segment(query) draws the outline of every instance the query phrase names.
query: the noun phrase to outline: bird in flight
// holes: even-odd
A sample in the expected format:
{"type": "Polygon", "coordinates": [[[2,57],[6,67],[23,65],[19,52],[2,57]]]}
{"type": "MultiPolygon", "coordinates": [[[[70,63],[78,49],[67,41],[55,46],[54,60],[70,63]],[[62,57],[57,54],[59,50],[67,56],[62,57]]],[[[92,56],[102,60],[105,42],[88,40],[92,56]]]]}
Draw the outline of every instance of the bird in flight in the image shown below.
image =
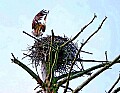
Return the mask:
{"type": "Polygon", "coordinates": [[[32,30],[33,28],[32,34],[37,37],[42,36],[43,35],[43,31],[44,33],[46,29],[46,23],[47,13],[48,15],[49,11],[43,9],[43,10],[40,11],[34,18],[32,22],[32,30]]]}

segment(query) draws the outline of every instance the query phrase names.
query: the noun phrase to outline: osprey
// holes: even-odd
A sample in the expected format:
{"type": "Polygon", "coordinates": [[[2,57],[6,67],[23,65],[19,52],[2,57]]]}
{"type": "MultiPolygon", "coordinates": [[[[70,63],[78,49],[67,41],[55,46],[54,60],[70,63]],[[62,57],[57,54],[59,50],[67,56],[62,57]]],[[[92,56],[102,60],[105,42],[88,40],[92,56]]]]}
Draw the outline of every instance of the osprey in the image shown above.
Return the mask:
{"type": "Polygon", "coordinates": [[[32,32],[34,36],[38,37],[44,35],[41,33],[45,32],[46,27],[46,23],[47,13],[48,15],[49,11],[43,9],[43,10],[40,11],[34,18],[32,22],[32,27],[33,31],[32,32]]]}

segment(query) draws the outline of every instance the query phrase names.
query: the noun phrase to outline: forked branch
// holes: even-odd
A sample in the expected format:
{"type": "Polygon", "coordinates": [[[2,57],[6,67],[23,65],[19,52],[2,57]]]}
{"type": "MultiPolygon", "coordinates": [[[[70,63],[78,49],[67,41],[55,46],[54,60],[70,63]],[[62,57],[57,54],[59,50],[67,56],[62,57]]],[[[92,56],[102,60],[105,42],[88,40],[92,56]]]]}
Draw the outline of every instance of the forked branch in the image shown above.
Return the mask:
{"type": "MultiPolygon", "coordinates": [[[[108,63],[103,63],[89,68],[83,71],[75,72],[71,72],[71,75],[69,81],[82,76],[90,72],[105,66],[106,65],[112,62],[106,62],[108,63]]],[[[68,75],[66,74],[58,77],[58,79],[60,79],[64,78],[63,80],[62,80],[58,82],[58,86],[60,86],[65,83],[67,82],[67,78],[65,78],[63,77],[65,76],[66,77],[68,75]]],[[[118,61],[115,63],[120,63],[118,61]]]]}
{"type": "Polygon", "coordinates": [[[117,57],[116,57],[113,61],[106,65],[102,68],[92,75],[90,76],[92,77],[90,77],[79,86],[72,92],[74,93],[78,93],[78,91],[79,91],[85,86],[88,84],[89,84],[90,80],[91,81],[100,74],[106,70],[110,68],[108,67],[110,67],[115,64],[119,62],[118,61],[120,62],[119,58],[120,60],[120,55],[117,57]]]}
{"type": "Polygon", "coordinates": [[[45,91],[44,85],[43,87],[43,82],[38,75],[37,75],[29,68],[24,64],[14,57],[16,56],[12,55],[14,54],[12,53],[11,52],[13,59],[11,59],[12,62],[20,66],[21,67],[31,75],[33,79],[34,78],[36,80],[39,85],[40,83],[40,85],[45,91]]]}
{"type": "Polygon", "coordinates": [[[76,56],[73,61],[69,72],[68,77],[66,84],[66,89],[65,87],[64,93],[68,92],[67,91],[67,89],[69,85],[69,80],[72,69],[75,63],[77,58],[83,47],[95,34],[100,30],[103,24],[107,18],[108,17],[105,17],[100,25],[96,31],[88,37],[86,41],[82,44],[77,53],[76,56]]]}

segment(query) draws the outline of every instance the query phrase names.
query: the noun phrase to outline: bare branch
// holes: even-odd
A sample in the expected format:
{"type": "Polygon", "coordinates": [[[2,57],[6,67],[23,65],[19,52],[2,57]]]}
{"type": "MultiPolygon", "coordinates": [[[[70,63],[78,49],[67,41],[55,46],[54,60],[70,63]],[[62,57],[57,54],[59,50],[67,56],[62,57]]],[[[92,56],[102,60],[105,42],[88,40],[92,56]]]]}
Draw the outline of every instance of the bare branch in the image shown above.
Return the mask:
{"type": "Polygon", "coordinates": [[[120,60],[120,55],[113,60],[113,61],[106,65],[102,68],[92,75],[90,76],[92,77],[90,77],[79,86],[73,91],[73,93],[77,93],[79,91],[91,81],[100,74],[104,71],[106,70],[113,65],[118,61],[120,61],[119,58],[120,60]]]}
{"type": "Polygon", "coordinates": [[[93,54],[93,53],[81,50],[81,52],[89,54],[93,54]]]}
{"type": "MultiPolygon", "coordinates": [[[[78,77],[88,73],[89,72],[93,71],[93,70],[103,67],[104,65],[108,64],[106,62],[110,62],[110,61],[83,60],[83,59],[77,59],[76,61],[83,61],[83,62],[99,62],[103,64],[100,64],[90,68],[89,68],[83,71],[83,72],[82,71],[75,71],[75,72],[71,72],[71,77],[70,77],[70,81],[71,79],[78,78],[76,77],[76,74],[78,77]],[[103,62],[105,62],[104,64],[103,62]],[[83,74],[82,73],[83,73],[83,74]],[[81,74],[82,74],[82,75],[81,74]]],[[[58,80],[62,79],[62,78],[64,78],[68,76],[68,74],[64,74],[57,77],[58,80]]],[[[65,81],[67,81],[64,79],[65,81]]]]}
{"type": "Polygon", "coordinates": [[[116,93],[120,91],[120,87],[119,87],[115,89],[112,93],[116,93]]]}
{"type": "MultiPolygon", "coordinates": [[[[110,61],[98,60],[89,60],[85,59],[87,60],[83,59],[76,59],[76,61],[85,62],[98,62],[102,63],[104,62],[108,62],[110,61]]],[[[68,61],[73,61],[71,59],[68,61]]]]}
{"type": "Polygon", "coordinates": [[[43,86],[43,82],[38,75],[37,75],[29,68],[24,64],[17,59],[15,57],[13,54],[14,53],[11,53],[13,57],[13,59],[11,59],[12,62],[18,65],[24,69],[26,71],[36,80],[39,85],[40,83],[40,85],[44,90],[45,88],[43,86]]]}
{"type": "Polygon", "coordinates": [[[97,16],[94,14],[94,16],[92,20],[86,25],[82,28],[81,28],[80,32],[79,32],[70,40],[66,42],[60,46],[61,48],[66,45],[75,40],[84,30],[86,28],[92,23],[97,16]]]}
{"type": "MultiPolygon", "coordinates": [[[[73,89],[72,88],[68,87],[68,88],[72,93],[73,89]]],[[[62,85],[61,87],[65,88],[66,87],[62,85]]]]}
{"type": "Polygon", "coordinates": [[[94,33],[90,35],[84,43],[82,43],[81,48],[82,50],[82,48],[91,38],[93,36],[100,30],[103,24],[107,18],[106,16],[98,28],[94,33]]]}
{"type": "Polygon", "coordinates": [[[66,93],[67,89],[67,88],[69,85],[69,80],[72,69],[75,63],[78,56],[81,51],[81,50],[83,47],[92,37],[93,36],[100,30],[103,24],[107,18],[108,17],[105,17],[100,25],[96,31],[88,37],[86,41],[83,43],[82,44],[76,55],[76,56],[73,61],[68,75],[68,79],[66,85],[66,89],[65,87],[64,93],[66,93]]]}
{"type": "Polygon", "coordinates": [[[111,92],[115,86],[116,86],[120,79],[120,73],[119,76],[115,83],[113,85],[107,93],[111,93],[111,92]]]}
{"type": "MultiPolygon", "coordinates": [[[[103,63],[98,65],[97,65],[87,69],[83,71],[73,72],[71,72],[71,75],[69,80],[73,80],[74,79],[82,76],[86,74],[99,68],[103,67],[108,64],[110,63],[103,63]]],[[[64,78],[64,79],[58,82],[58,86],[60,86],[65,83],[67,82],[67,78],[64,77],[67,77],[68,74],[64,74],[60,76],[59,75],[58,80],[64,78]]]]}
{"type": "Polygon", "coordinates": [[[40,40],[38,39],[24,31],[23,32],[23,33],[29,36],[38,41],[40,40]]]}
{"type": "Polygon", "coordinates": [[[106,61],[108,61],[107,52],[106,50],[105,53],[106,61]]]}

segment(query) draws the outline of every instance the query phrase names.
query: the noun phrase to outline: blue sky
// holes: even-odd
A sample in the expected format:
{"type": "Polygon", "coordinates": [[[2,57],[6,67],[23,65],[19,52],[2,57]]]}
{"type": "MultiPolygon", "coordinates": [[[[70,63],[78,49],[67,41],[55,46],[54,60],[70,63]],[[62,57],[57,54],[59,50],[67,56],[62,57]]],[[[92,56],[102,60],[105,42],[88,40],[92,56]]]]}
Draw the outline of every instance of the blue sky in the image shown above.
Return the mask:
{"type": "MultiPolygon", "coordinates": [[[[12,63],[11,62],[10,58],[12,58],[10,53],[14,53],[17,58],[26,64],[30,64],[28,60],[21,60],[23,56],[23,54],[22,54],[29,44],[30,45],[31,45],[35,42],[31,38],[22,33],[23,30],[31,34],[32,29],[31,28],[31,23],[34,17],[40,10],[45,9],[49,10],[50,12],[48,16],[47,23],[47,27],[46,31],[43,35],[51,34],[51,29],[53,29],[55,34],[63,36],[65,34],[69,37],[73,37],[79,30],[93,18],[94,12],[98,16],[94,23],[87,28],[84,33],[83,33],[76,39],[80,41],[78,43],[79,45],[82,40],[82,39],[86,39],[92,32],[96,30],[99,25],[106,15],[108,18],[102,28],[86,45],[83,49],[94,53],[93,55],[89,55],[83,54],[83,58],[87,58],[87,59],[91,58],[100,60],[104,60],[105,59],[104,52],[108,50],[108,56],[109,60],[113,60],[116,56],[120,54],[120,47],[119,49],[120,41],[120,30],[119,32],[120,26],[120,13],[119,9],[120,1],[118,0],[113,1],[105,0],[53,0],[49,1],[45,0],[19,0],[1,0],[0,3],[0,37],[0,89],[0,93],[9,93],[7,92],[14,93],[35,93],[34,89],[37,85],[35,81],[23,70],[18,66],[12,63]]],[[[109,70],[102,74],[91,82],[87,87],[85,87],[81,93],[104,93],[104,91],[109,89],[112,84],[118,76],[119,69],[119,65],[115,65],[112,70],[109,70]]],[[[74,81],[70,84],[76,86],[78,81],[74,81]]],[[[89,63],[85,64],[86,68],[92,66],[90,65],[92,64],[89,63]]]]}

